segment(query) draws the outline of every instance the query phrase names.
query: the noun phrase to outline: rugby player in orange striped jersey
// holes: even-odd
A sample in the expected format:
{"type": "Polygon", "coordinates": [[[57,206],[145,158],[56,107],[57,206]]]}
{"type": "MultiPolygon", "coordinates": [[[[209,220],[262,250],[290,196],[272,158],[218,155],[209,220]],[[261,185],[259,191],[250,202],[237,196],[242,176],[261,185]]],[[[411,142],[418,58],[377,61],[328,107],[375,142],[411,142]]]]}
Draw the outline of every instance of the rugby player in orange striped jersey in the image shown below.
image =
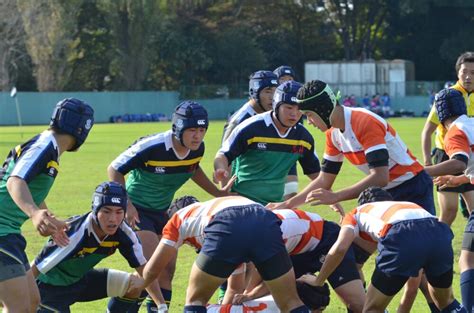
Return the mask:
{"type": "Polygon", "coordinates": [[[357,235],[366,240],[377,241],[379,254],[376,259],[376,266],[367,293],[364,312],[383,312],[390,302],[410,277],[416,277],[421,269],[424,269],[429,285],[429,291],[441,313],[454,312],[467,312],[463,306],[454,298],[452,290],[453,268],[453,252],[451,244],[453,235],[448,225],[442,222],[422,208],[414,203],[392,201],[391,195],[386,191],[378,187],[371,187],[362,192],[358,201],[358,206],[344,217],[342,227],[337,240],[330,250],[318,275],[313,283],[321,286],[342,259],[357,235]]]}

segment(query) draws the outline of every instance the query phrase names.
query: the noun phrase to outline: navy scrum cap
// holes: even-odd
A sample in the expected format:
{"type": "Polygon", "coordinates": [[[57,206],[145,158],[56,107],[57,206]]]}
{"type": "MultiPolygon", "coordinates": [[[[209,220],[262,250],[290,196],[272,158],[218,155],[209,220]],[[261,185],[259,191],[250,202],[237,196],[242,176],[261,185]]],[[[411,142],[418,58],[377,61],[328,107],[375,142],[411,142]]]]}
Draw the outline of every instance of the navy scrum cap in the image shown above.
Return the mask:
{"type": "Polygon", "coordinates": [[[461,92],[455,89],[451,88],[446,88],[438,92],[435,96],[435,103],[434,103],[438,117],[441,123],[442,123],[449,118],[454,116],[458,116],[462,115],[467,114],[467,110],[465,100],[461,92]]]}
{"type": "Polygon", "coordinates": [[[94,111],[90,105],[85,102],[75,98],[66,98],[57,103],[52,115],[50,123],[50,126],[74,137],[75,139],[75,145],[68,151],[75,151],[84,143],[94,123],[94,111]]]}
{"type": "Polygon", "coordinates": [[[193,128],[197,128],[202,127],[207,129],[209,124],[208,115],[207,111],[203,106],[198,103],[193,101],[188,100],[179,104],[175,109],[172,119],[172,131],[174,136],[184,145],[183,140],[183,134],[186,129],[193,128]]]}
{"type": "Polygon", "coordinates": [[[277,75],[278,79],[283,76],[287,75],[292,77],[293,78],[297,77],[296,76],[296,74],[292,67],[286,65],[282,65],[274,70],[273,72],[277,75]]]}
{"type": "Polygon", "coordinates": [[[126,213],[127,203],[127,193],[124,187],[120,184],[116,182],[104,182],[97,186],[93,195],[92,204],[92,210],[96,217],[100,209],[104,206],[117,206],[121,207],[126,213]]]}

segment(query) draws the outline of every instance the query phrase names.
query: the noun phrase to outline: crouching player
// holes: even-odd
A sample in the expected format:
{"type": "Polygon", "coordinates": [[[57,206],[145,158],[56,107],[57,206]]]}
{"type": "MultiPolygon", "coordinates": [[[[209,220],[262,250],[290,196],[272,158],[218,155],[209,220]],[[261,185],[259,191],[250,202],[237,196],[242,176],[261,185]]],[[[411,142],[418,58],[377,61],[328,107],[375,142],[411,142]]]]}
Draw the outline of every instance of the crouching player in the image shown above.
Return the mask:
{"type": "MultiPolygon", "coordinates": [[[[127,312],[129,306],[134,303],[130,299],[138,298],[142,290],[143,279],[137,275],[111,269],[94,269],[93,267],[103,259],[111,255],[118,249],[128,262],[131,267],[141,274],[146,262],[142,252],[142,247],[136,235],[130,227],[123,222],[127,205],[127,194],[125,190],[120,184],[113,182],[104,182],[97,187],[93,196],[92,205],[92,211],[80,216],[73,217],[68,221],[69,227],[67,233],[70,241],[68,245],[64,247],[58,246],[50,239],[35,260],[31,270],[36,278],[41,297],[41,303],[38,312],[70,312],[70,306],[76,302],[85,302],[110,297],[121,297],[109,302],[108,312],[127,312]]],[[[162,312],[166,312],[166,306],[157,284],[151,284],[149,292],[155,295],[160,300],[162,312]]]]}
{"type": "MultiPolygon", "coordinates": [[[[274,299],[270,294],[266,296],[252,300],[242,300],[242,304],[211,304],[207,306],[207,313],[219,313],[223,312],[234,313],[246,313],[250,312],[255,313],[276,313],[280,312],[276,305],[274,299]]],[[[320,286],[314,286],[298,279],[296,283],[298,295],[303,302],[311,311],[311,313],[319,313],[323,311],[330,302],[330,293],[328,285],[320,286]]],[[[307,276],[312,276],[309,273],[307,276]]]]}
{"type": "MultiPolygon", "coordinates": [[[[282,221],[281,228],[283,237],[287,251],[290,254],[296,277],[300,277],[307,273],[314,273],[320,270],[325,257],[332,245],[336,242],[340,229],[339,225],[332,222],[323,220],[318,214],[297,210],[282,209],[273,211],[282,221]]],[[[336,293],[351,312],[360,313],[362,312],[365,299],[365,291],[357,268],[355,255],[351,246],[349,248],[342,261],[328,278],[329,282],[336,293]]],[[[246,292],[242,295],[237,295],[233,297],[234,303],[241,303],[242,300],[248,300],[263,296],[269,292],[262,283],[255,287],[247,287],[246,292]],[[240,301],[235,300],[240,297],[240,301]]],[[[259,278],[254,276],[258,273],[252,273],[253,278],[250,284],[252,286],[259,282],[259,278]]],[[[231,278],[230,285],[236,284],[231,280],[238,278],[237,274],[231,278]]]]}
{"type": "MultiPolygon", "coordinates": [[[[470,118],[465,114],[467,113],[465,101],[462,94],[458,91],[453,89],[443,89],[435,96],[435,105],[438,117],[443,126],[448,130],[444,140],[445,144],[445,150],[450,159],[441,163],[431,166],[426,167],[426,171],[433,176],[440,176],[435,179],[435,183],[443,187],[455,187],[467,183],[474,184],[474,118],[470,118]],[[456,176],[452,175],[460,172],[464,170],[464,175],[460,175],[456,176]]],[[[471,210],[474,208],[469,208],[471,211],[470,217],[465,229],[461,253],[459,261],[461,276],[461,285],[462,301],[468,312],[474,311],[474,215],[471,210]]]]}
{"type": "Polygon", "coordinates": [[[145,286],[158,277],[167,264],[177,253],[177,249],[184,243],[188,243],[200,250],[197,258],[192,268],[187,291],[184,312],[205,313],[207,303],[219,285],[223,283],[240,264],[252,261],[266,283],[279,309],[285,313],[310,312],[298,297],[292,265],[284,244],[280,227],[281,222],[276,215],[259,204],[241,196],[232,196],[212,200],[202,203],[196,202],[175,213],[165,226],[163,233],[163,237],[144,270],[145,286]]]}
{"type": "Polygon", "coordinates": [[[338,238],[326,257],[320,272],[315,281],[315,285],[322,285],[327,278],[341,261],[357,235],[366,240],[378,242],[379,253],[376,259],[376,266],[367,293],[364,312],[383,312],[393,297],[403,286],[409,277],[416,277],[421,269],[424,269],[429,285],[429,291],[436,305],[442,313],[453,312],[467,312],[461,304],[455,300],[452,291],[453,267],[453,252],[451,244],[453,234],[447,224],[438,221],[437,218],[416,204],[409,202],[394,202],[388,192],[378,187],[370,187],[361,193],[358,200],[358,207],[345,216],[338,238]]]}

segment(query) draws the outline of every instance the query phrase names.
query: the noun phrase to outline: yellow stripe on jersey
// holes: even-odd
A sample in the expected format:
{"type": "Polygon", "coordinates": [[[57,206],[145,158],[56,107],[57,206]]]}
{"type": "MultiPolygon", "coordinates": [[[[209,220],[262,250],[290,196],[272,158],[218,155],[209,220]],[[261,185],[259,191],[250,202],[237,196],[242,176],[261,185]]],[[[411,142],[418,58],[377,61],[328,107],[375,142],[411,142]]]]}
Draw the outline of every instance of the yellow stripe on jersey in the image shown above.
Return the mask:
{"type": "Polygon", "coordinates": [[[117,241],[108,241],[104,242],[101,242],[100,245],[102,247],[114,247],[119,246],[119,242],[117,241]]]}
{"type": "Polygon", "coordinates": [[[97,247],[87,248],[85,247],[76,254],[81,255],[83,255],[87,253],[87,254],[91,254],[97,250],[98,249],[97,247]]]}
{"type": "Polygon", "coordinates": [[[57,162],[55,161],[51,161],[47,163],[47,168],[51,168],[51,167],[56,169],[57,171],[59,168],[59,166],[57,162]]]}
{"type": "Polygon", "coordinates": [[[302,140],[287,139],[281,138],[260,137],[259,137],[254,137],[247,140],[247,144],[249,145],[255,142],[259,143],[266,143],[279,144],[295,146],[302,146],[308,149],[308,150],[311,149],[311,145],[309,142],[302,140]]]}
{"type": "Polygon", "coordinates": [[[145,162],[146,167],[147,166],[164,167],[172,167],[185,166],[194,164],[199,163],[202,158],[203,157],[198,157],[196,158],[187,160],[173,161],[152,161],[152,160],[145,162]]]}
{"type": "Polygon", "coordinates": [[[16,156],[19,157],[22,151],[21,145],[17,145],[15,148],[16,156]]]}

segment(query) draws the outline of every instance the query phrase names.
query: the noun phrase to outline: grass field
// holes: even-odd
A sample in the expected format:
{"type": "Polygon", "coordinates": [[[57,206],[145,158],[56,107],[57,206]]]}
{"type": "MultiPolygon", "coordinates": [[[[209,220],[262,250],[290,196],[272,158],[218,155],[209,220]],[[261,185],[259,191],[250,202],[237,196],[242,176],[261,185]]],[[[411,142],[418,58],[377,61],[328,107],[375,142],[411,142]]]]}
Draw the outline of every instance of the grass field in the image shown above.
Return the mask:
{"type": "MultiPolygon", "coordinates": [[[[106,170],[109,163],[135,140],[144,135],[165,131],[170,128],[170,123],[146,123],[142,124],[103,124],[95,125],[85,145],[76,153],[64,153],[60,161],[60,173],[46,201],[50,209],[58,216],[62,218],[87,212],[90,208],[92,193],[96,185],[107,179],[106,170]]],[[[170,312],[182,312],[189,271],[195,256],[194,250],[184,245],[180,250],[174,282],[172,306],[170,312]]],[[[421,159],[420,134],[424,120],[419,118],[410,119],[390,119],[391,123],[414,154],[421,159]]],[[[4,158],[14,146],[27,140],[45,128],[41,126],[27,126],[20,129],[16,127],[0,127],[0,157],[4,158]]],[[[223,125],[223,121],[212,121],[205,139],[206,145],[206,152],[201,165],[208,175],[212,177],[212,162],[215,154],[219,147],[223,125]]],[[[460,300],[458,260],[465,220],[459,215],[453,226],[454,234],[455,265],[454,288],[455,296],[460,300]]],[[[28,242],[27,253],[31,262],[46,240],[34,231],[31,222],[27,221],[23,228],[23,233],[28,242]]],[[[363,175],[349,164],[345,162],[341,173],[336,181],[335,190],[351,184],[359,180],[363,175]]],[[[72,308],[72,312],[104,312],[106,308],[106,300],[75,304],[72,308]]],[[[177,192],[176,196],[191,194],[203,201],[212,198],[190,181],[177,192]]],[[[104,261],[99,266],[126,270],[130,270],[121,255],[117,253],[104,261]]],[[[336,215],[328,206],[308,207],[303,208],[317,213],[329,220],[339,220],[336,215]]],[[[323,133],[309,126],[317,144],[317,154],[322,157],[324,142],[323,133]]],[[[346,312],[334,293],[326,312],[346,312]]],[[[421,293],[417,299],[412,312],[429,312],[421,293]]],[[[374,267],[374,257],[371,258],[364,268],[366,279],[369,279],[374,267]]],[[[389,306],[389,312],[395,312],[399,299],[399,294],[389,306]]],[[[308,179],[302,175],[299,167],[300,189],[307,184],[308,179]]],[[[355,200],[342,203],[346,211],[353,208],[355,200]]]]}

